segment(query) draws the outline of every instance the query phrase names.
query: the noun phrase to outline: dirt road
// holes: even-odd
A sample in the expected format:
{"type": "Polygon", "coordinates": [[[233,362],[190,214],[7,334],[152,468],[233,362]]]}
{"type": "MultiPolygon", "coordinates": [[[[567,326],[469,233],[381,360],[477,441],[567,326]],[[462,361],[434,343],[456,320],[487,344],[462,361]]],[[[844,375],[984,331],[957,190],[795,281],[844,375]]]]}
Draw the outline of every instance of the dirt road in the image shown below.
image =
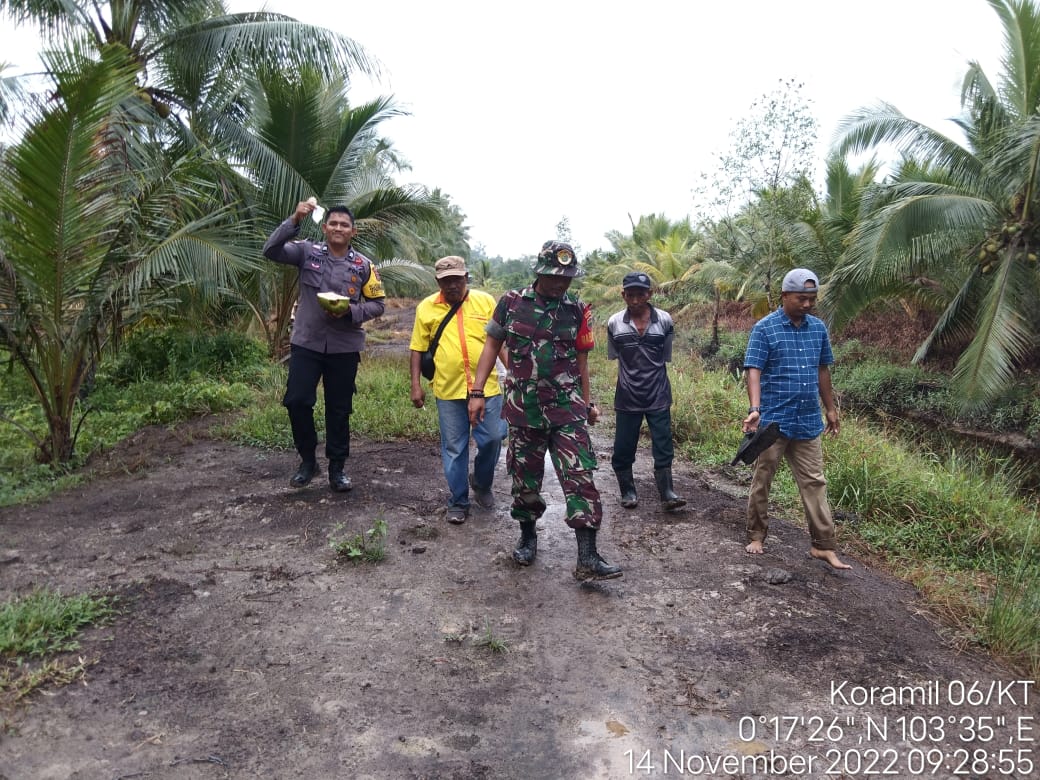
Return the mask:
{"type": "Polygon", "coordinates": [[[157,429],[139,433],[110,456],[111,475],[37,506],[4,509],[0,518],[0,588],[7,595],[46,585],[70,592],[96,588],[119,593],[124,611],[113,625],[89,631],[78,654],[93,663],[85,683],[54,690],[12,714],[0,741],[0,778],[379,778],[870,777],[1027,777],[1026,760],[1040,764],[1037,693],[985,658],[947,648],[912,590],[852,560],[855,571],[840,574],[809,558],[804,528],[778,520],[766,555],[751,558],[742,552],[743,503],[684,466],[677,469],[677,489],[690,501],[688,512],[658,513],[648,460],[636,462],[641,508],[621,509],[607,468],[599,473],[607,511],[600,552],[624,567],[624,579],[583,586],[571,579],[576,543],[563,523],[558,486],[550,475],[550,509],[541,522],[537,564],[521,570],[509,558],[517,528],[507,515],[508,481],[501,476],[495,488],[499,508],[454,527],[440,517],[445,492],[435,445],[358,443],[348,467],[357,489],[333,495],[321,481],[299,492],[286,486],[294,458],[211,440],[198,424],[176,434],[157,429]],[[338,561],[326,539],[337,523],[361,532],[381,518],[389,524],[388,556],[379,564],[338,561]],[[501,653],[481,643],[505,644],[501,653]]]}

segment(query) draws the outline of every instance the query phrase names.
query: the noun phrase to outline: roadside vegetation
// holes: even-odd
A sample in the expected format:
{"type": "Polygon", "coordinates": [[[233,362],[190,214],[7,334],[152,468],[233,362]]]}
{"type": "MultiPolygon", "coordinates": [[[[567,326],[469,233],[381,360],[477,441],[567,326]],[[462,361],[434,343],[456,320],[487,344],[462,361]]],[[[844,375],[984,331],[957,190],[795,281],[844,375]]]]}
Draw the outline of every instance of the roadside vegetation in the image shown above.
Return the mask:
{"type": "Polygon", "coordinates": [[[102,363],[72,406],[78,423],[72,432],[76,445],[75,455],[63,464],[41,463],[34,431],[44,430],[47,425],[24,376],[9,371],[0,373],[0,414],[8,424],[0,424],[0,507],[41,498],[53,490],[67,488],[83,478],[81,468],[93,453],[103,451],[147,425],[171,425],[196,416],[239,409],[251,403],[257,390],[276,369],[269,362],[260,343],[244,335],[229,333],[203,334],[180,328],[159,328],[140,332],[128,340],[121,351],[102,363]]]}
{"type": "Polygon", "coordinates": [[[371,527],[357,533],[352,534],[347,531],[344,524],[337,524],[329,534],[329,541],[330,547],[338,557],[347,561],[376,563],[385,559],[386,553],[386,538],[389,530],[386,521],[381,517],[377,517],[371,527]]]}
{"type": "Polygon", "coordinates": [[[34,691],[45,687],[68,684],[82,678],[93,661],[80,657],[72,658],[68,654],[79,648],[78,636],[87,627],[106,624],[116,613],[116,604],[113,598],[98,594],[65,595],[43,587],[21,597],[10,597],[0,605],[0,731],[6,721],[5,714],[34,691]]]}

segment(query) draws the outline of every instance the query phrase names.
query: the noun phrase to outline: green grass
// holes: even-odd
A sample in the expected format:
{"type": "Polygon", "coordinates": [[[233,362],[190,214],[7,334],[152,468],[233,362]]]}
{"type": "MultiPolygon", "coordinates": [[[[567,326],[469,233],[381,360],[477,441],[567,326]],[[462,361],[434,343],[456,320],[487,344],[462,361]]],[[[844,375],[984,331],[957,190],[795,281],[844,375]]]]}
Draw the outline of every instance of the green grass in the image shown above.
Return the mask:
{"type": "Polygon", "coordinates": [[[1034,680],[1040,678],[1040,563],[1023,555],[1019,563],[1011,573],[997,582],[988,607],[984,614],[985,637],[990,638],[993,651],[1011,660],[1017,667],[1028,670],[1034,680]]]}
{"type": "MultiPolygon", "coordinates": [[[[351,433],[373,441],[416,440],[437,440],[439,433],[435,400],[427,383],[425,409],[415,409],[410,400],[410,378],[408,372],[408,354],[363,355],[357,378],[357,393],[354,399],[354,411],[351,417],[351,433]]],[[[265,380],[254,403],[228,429],[228,437],[247,445],[275,449],[292,449],[292,439],[287,416],[281,401],[285,388],[285,366],[278,366],[265,380]]],[[[320,438],[324,433],[324,406],[320,386],[314,415],[320,438]]]]}
{"type": "Polygon", "coordinates": [[[78,649],[78,635],[84,627],[109,620],[115,613],[113,598],[95,595],[78,595],[66,596],[44,587],[22,597],[8,599],[0,608],[0,658],[11,660],[41,657],[50,654],[78,649]]]}
{"type": "Polygon", "coordinates": [[[44,498],[52,492],[70,487],[85,478],[77,471],[93,453],[106,450],[147,425],[172,425],[201,415],[226,412],[253,405],[256,391],[277,369],[271,366],[258,343],[241,335],[222,333],[210,335],[191,334],[169,329],[146,329],[132,336],[121,353],[102,362],[93,380],[84,387],[84,397],[79,403],[72,423],[76,439],[76,453],[69,463],[54,467],[36,463],[36,446],[26,431],[42,439],[47,431],[45,418],[24,375],[16,369],[0,373],[0,488],[0,507],[44,498]]]}
{"type": "Polygon", "coordinates": [[[1037,392],[1036,380],[1027,373],[986,409],[964,410],[958,396],[951,391],[947,377],[941,373],[929,372],[915,366],[899,366],[883,362],[877,358],[844,362],[839,356],[834,371],[834,382],[848,405],[869,410],[878,415],[922,416],[971,429],[993,432],[1021,432],[1032,438],[1040,437],[1040,396],[1037,392]]]}
{"type": "MultiPolygon", "coordinates": [[[[68,684],[84,677],[87,668],[95,662],[81,657],[74,659],[49,656],[78,649],[80,634],[87,626],[107,623],[115,615],[114,598],[94,594],[66,596],[44,587],[21,597],[12,597],[0,606],[0,712],[20,702],[36,690],[68,684]]],[[[7,729],[5,723],[0,725],[0,731],[7,729]]]]}
{"type": "MultiPolygon", "coordinates": [[[[86,413],[79,431],[74,459],[64,466],[43,465],[35,462],[35,447],[31,439],[15,426],[0,422],[0,507],[41,499],[54,491],[71,487],[83,478],[73,471],[83,465],[92,453],[108,449],[131,434],[149,425],[170,425],[202,415],[220,413],[251,406],[255,398],[255,390],[240,382],[229,383],[199,376],[176,380],[139,382],[122,388],[107,384],[99,385],[87,401],[86,413]]],[[[42,436],[46,428],[41,410],[35,404],[24,402],[16,409],[7,406],[6,416],[42,436]]]]}
{"type": "Polygon", "coordinates": [[[498,654],[507,654],[509,650],[507,642],[493,632],[489,618],[485,617],[484,624],[484,629],[481,635],[476,639],[475,644],[486,648],[493,653],[498,654]]]}
{"type": "MultiPolygon", "coordinates": [[[[64,467],[52,467],[34,462],[34,444],[17,426],[0,422],[0,507],[42,499],[55,491],[69,488],[86,478],[79,469],[93,452],[104,451],[147,425],[172,425],[197,416],[240,410],[240,414],[219,433],[247,446],[289,451],[293,444],[287,416],[281,401],[285,389],[286,369],[285,364],[255,364],[256,352],[241,350],[249,359],[248,365],[238,367],[221,364],[211,370],[225,377],[249,377],[249,383],[204,375],[188,369],[184,358],[158,378],[137,380],[121,358],[111,370],[104,366],[86,403],[89,407],[78,436],[76,458],[64,467]]],[[[411,404],[407,354],[364,356],[358,374],[355,412],[351,418],[352,432],[373,441],[438,439],[436,403],[428,386],[426,409],[417,409],[411,404]]],[[[46,425],[39,407],[31,401],[28,387],[17,374],[0,375],[0,392],[6,400],[1,413],[19,425],[42,435],[46,425]]],[[[319,435],[323,435],[324,410],[320,389],[315,414],[319,435]]],[[[138,349],[155,362],[154,352],[139,344],[138,349]]],[[[169,337],[161,330],[160,344],[169,337]]],[[[195,340],[194,349],[204,350],[195,340]]]]}
{"type": "Polygon", "coordinates": [[[429,383],[423,382],[426,393],[425,409],[415,409],[410,400],[409,354],[404,352],[400,354],[382,354],[364,357],[359,368],[354,407],[355,411],[351,418],[351,430],[368,439],[375,441],[388,441],[402,439],[412,441],[420,439],[437,440],[439,436],[436,405],[429,383]]]}
{"type": "Polygon", "coordinates": [[[375,563],[384,560],[386,556],[386,540],[388,533],[388,523],[380,516],[375,521],[372,527],[361,532],[350,534],[346,531],[345,525],[341,523],[336,525],[330,533],[329,538],[330,546],[339,557],[355,562],[362,561],[375,563]]]}
{"type": "Polygon", "coordinates": [[[1029,519],[1036,509],[1015,496],[1015,487],[972,467],[971,461],[942,460],[910,451],[873,430],[868,424],[850,418],[845,421],[841,436],[824,442],[829,494],[835,506],[852,510],[862,519],[860,534],[870,544],[887,549],[892,556],[921,557],[954,569],[1003,571],[1013,567],[1036,534],[1029,519]]]}

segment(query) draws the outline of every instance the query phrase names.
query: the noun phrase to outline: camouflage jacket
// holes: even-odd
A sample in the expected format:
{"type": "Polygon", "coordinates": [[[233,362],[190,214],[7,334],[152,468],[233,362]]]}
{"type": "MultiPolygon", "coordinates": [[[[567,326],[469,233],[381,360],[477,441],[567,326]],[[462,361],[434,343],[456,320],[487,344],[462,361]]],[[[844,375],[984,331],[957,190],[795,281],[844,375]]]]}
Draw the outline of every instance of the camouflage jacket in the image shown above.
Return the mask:
{"type": "Polygon", "coordinates": [[[486,330],[491,337],[504,342],[509,354],[509,372],[506,379],[502,415],[511,426],[549,428],[587,420],[588,410],[582,396],[580,376],[577,360],[579,352],[588,352],[594,347],[590,307],[569,292],[559,299],[547,299],[536,293],[533,286],[507,292],[499,301],[486,330]]]}

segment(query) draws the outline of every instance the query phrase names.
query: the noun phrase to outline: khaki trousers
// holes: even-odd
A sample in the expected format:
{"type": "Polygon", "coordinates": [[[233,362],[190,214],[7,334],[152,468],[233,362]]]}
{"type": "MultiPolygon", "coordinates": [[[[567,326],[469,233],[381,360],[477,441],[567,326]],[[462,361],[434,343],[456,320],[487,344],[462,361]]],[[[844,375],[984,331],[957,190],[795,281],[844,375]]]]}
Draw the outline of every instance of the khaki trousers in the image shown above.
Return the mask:
{"type": "Polygon", "coordinates": [[[822,550],[835,550],[834,525],[826,494],[826,481],[823,471],[823,456],[820,436],[810,440],[787,439],[781,436],[771,447],[761,454],[755,462],[753,477],[748,503],[747,530],[748,541],[764,541],[768,531],[768,498],[772,482],[782,456],[787,460],[798,487],[809,529],[812,547],[822,550]]]}

